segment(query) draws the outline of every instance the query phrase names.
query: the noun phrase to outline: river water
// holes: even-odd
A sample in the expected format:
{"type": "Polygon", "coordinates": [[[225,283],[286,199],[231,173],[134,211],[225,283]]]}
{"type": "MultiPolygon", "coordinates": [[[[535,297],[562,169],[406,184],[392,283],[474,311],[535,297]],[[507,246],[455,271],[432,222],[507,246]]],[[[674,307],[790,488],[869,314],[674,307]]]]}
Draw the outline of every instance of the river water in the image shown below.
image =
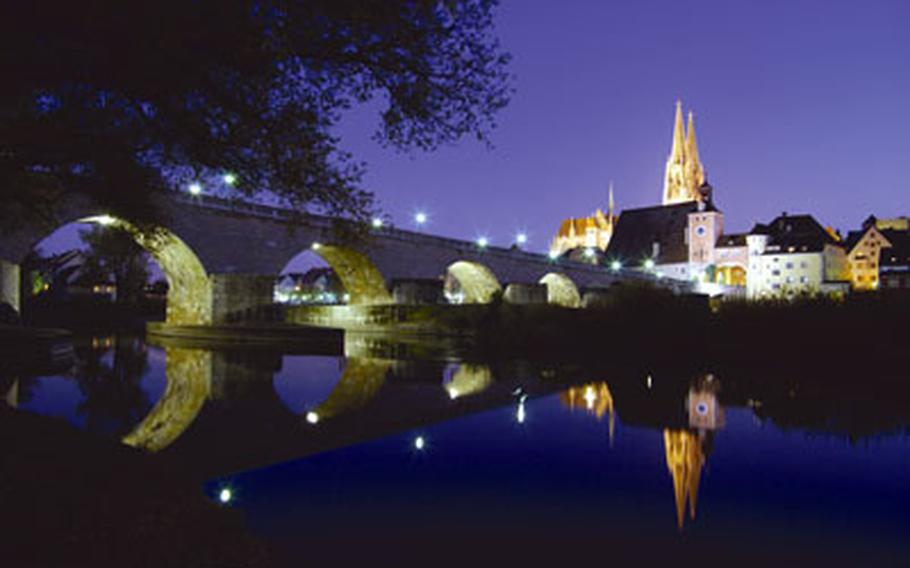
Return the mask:
{"type": "Polygon", "coordinates": [[[351,337],[341,353],[206,349],[176,345],[156,346],[134,337],[93,337],[78,343],[76,364],[68,370],[13,380],[7,387],[6,401],[21,410],[62,418],[76,426],[155,453],[179,466],[211,500],[243,511],[251,531],[275,546],[285,558],[338,560],[345,557],[370,558],[385,542],[438,554],[471,556],[490,546],[509,556],[553,554],[557,558],[584,552],[615,558],[700,564],[730,555],[762,562],[886,565],[910,565],[910,405],[897,394],[858,381],[835,381],[837,388],[804,383],[799,377],[743,378],[700,369],[590,368],[574,365],[464,361],[447,348],[351,337]]]}

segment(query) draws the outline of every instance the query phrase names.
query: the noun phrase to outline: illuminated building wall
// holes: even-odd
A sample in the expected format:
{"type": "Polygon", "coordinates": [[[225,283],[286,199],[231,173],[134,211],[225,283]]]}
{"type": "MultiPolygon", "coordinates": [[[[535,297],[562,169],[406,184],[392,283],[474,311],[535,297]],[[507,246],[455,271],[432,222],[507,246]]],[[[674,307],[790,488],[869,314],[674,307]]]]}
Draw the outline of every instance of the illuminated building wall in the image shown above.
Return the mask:
{"type": "Polygon", "coordinates": [[[611,186],[609,194],[609,203],[607,213],[598,208],[592,216],[581,218],[570,218],[563,220],[557,233],[551,242],[550,250],[551,255],[557,256],[574,249],[598,249],[604,252],[609,245],[618,217],[615,213],[614,207],[613,191],[611,186]]]}

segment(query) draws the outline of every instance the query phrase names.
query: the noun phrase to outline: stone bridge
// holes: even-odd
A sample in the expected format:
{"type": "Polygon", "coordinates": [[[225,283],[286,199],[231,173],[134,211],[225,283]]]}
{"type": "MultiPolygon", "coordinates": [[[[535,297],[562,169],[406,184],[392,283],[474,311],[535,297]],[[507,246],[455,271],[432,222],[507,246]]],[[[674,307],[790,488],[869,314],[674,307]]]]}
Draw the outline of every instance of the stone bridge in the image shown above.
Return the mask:
{"type": "MultiPolygon", "coordinates": [[[[170,285],[167,301],[167,323],[179,325],[202,325],[229,321],[273,302],[274,281],[291,259],[308,248],[324,259],[337,273],[353,305],[370,305],[438,302],[442,300],[442,281],[448,272],[460,283],[466,303],[484,303],[501,289],[507,302],[549,302],[571,307],[580,307],[586,289],[591,295],[621,280],[651,279],[650,275],[560,259],[515,249],[500,248],[386,226],[370,229],[369,234],[356,238],[345,237],[333,218],[307,214],[247,202],[175,193],[157,197],[164,221],[158,230],[142,232],[126,219],[116,219],[89,202],[73,199],[61,204],[56,212],[60,225],[80,221],[121,227],[129,231],[160,265],[170,285]]],[[[0,300],[18,307],[20,298],[20,262],[50,232],[45,228],[32,227],[0,234],[0,300]]],[[[664,281],[662,285],[685,288],[685,284],[664,281]]]]}

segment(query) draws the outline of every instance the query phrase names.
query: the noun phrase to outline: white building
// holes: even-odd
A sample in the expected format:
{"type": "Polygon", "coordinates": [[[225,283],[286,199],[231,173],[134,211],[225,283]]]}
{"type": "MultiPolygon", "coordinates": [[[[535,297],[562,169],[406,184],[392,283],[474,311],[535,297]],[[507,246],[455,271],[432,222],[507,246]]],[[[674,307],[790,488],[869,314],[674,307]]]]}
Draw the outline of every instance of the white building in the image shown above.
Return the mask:
{"type": "Polygon", "coordinates": [[[848,277],[846,253],[840,240],[809,215],[798,215],[790,216],[783,214],[767,225],[758,224],[746,237],[749,257],[749,265],[747,273],[747,298],[754,299],[780,297],[793,297],[800,294],[837,293],[849,291],[850,286],[848,277]]]}

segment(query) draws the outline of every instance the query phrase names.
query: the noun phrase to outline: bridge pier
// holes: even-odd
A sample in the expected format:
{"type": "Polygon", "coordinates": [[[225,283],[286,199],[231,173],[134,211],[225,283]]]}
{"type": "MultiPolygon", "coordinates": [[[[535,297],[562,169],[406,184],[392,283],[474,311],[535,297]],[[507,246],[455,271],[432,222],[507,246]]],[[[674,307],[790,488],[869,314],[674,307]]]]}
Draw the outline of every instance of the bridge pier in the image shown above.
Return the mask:
{"type": "Polygon", "coordinates": [[[271,319],[273,307],[273,294],[275,278],[271,276],[246,274],[233,274],[224,273],[210,275],[211,291],[211,319],[213,324],[227,323],[248,320],[256,320],[271,319]]]}
{"type": "Polygon", "coordinates": [[[506,287],[503,298],[508,303],[525,305],[532,304],[547,304],[547,287],[543,284],[510,283],[506,287]]]}
{"type": "Polygon", "coordinates": [[[0,302],[7,303],[11,305],[17,312],[21,312],[20,296],[21,278],[20,265],[3,260],[0,260],[0,302]]]}

